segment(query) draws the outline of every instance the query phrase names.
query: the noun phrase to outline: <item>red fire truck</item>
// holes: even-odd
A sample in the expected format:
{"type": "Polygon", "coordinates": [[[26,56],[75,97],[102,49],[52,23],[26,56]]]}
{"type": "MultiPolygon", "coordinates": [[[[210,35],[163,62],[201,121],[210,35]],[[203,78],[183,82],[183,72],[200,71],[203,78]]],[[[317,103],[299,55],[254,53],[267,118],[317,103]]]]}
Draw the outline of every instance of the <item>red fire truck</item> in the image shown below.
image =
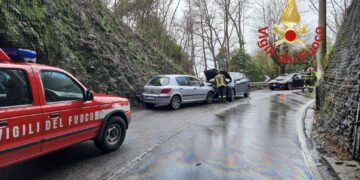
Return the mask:
{"type": "Polygon", "coordinates": [[[108,95],[96,94],[89,90],[70,74],[62,69],[41,65],[35,63],[36,52],[30,50],[20,49],[3,49],[0,49],[0,168],[64,148],[74,144],[89,140],[93,140],[96,146],[101,150],[105,152],[110,152],[119,148],[125,139],[126,131],[129,125],[131,117],[130,104],[128,99],[108,95]]]}

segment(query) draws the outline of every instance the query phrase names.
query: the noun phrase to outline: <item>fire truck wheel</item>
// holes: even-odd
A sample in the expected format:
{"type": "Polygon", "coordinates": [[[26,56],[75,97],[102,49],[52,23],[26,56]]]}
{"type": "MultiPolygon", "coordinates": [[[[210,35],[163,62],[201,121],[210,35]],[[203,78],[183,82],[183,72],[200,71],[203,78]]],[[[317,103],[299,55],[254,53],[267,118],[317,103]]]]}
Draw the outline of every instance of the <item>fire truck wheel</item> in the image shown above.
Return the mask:
{"type": "Polygon", "coordinates": [[[97,148],[106,153],[111,152],[119,148],[123,142],[125,138],[126,134],[126,127],[125,122],[121,117],[115,116],[111,117],[105,126],[102,136],[101,140],[99,141],[94,141],[95,144],[97,148]]]}

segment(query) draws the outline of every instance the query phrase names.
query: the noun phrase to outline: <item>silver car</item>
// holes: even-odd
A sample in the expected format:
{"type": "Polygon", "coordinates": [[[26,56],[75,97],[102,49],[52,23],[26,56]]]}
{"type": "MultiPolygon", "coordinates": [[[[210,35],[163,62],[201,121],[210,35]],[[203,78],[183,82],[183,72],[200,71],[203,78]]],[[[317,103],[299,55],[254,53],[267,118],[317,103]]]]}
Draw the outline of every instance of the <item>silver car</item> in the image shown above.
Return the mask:
{"type": "Polygon", "coordinates": [[[148,108],[152,108],[155,106],[169,106],[170,108],[175,110],[180,108],[182,104],[188,103],[199,102],[205,102],[211,104],[214,99],[214,91],[211,86],[207,86],[200,80],[192,76],[186,75],[161,75],[153,78],[145,85],[143,94],[142,95],[142,100],[148,108]]]}

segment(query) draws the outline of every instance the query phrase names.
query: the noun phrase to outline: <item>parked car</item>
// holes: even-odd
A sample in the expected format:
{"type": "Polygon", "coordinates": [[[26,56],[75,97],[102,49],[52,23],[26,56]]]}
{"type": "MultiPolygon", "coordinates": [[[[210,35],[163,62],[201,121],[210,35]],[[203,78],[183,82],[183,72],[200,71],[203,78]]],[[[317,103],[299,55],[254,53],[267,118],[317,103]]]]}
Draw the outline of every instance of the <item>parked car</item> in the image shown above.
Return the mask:
{"type": "MultiPolygon", "coordinates": [[[[250,84],[249,80],[243,73],[235,72],[229,72],[221,70],[220,69],[220,73],[224,75],[226,79],[227,85],[227,100],[230,101],[234,101],[236,97],[240,95],[245,95],[243,96],[248,97],[250,94],[250,84]]],[[[204,71],[205,76],[207,81],[208,82],[216,89],[213,84],[214,83],[214,79],[217,74],[218,69],[212,69],[210,70],[204,71]]],[[[218,97],[218,93],[216,92],[214,97],[216,98],[218,97]]]]}
{"type": "Polygon", "coordinates": [[[231,100],[233,101],[237,96],[242,95],[245,97],[249,97],[251,88],[250,84],[250,80],[247,78],[245,74],[238,72],[229,72],[229,73],[232,78],[231,84],[230,82],[227,86],[231,87],[231,100]]]}
{"type": "Polygon", "coordinates": [[[290,74],[285,74],[281,75],[274,79],[269,82],[269,89],[273,90],[278,89],[286,89],[290,90],[296,88],[302,88],[304,85],[304,76],[298,73],[292,73],[290,74]]]}
{"type": "Polygon", "coordinates": [[[33,57],[37,54],[33,51],[20,49],[7,49],[5,52],[0,49],[0,83],[2,89],[0,93],[0,168],[7,166],[55,151],[88,140],[93,140],[96,146],[101,150],[105,152],[110,152],[119,148],[124,141],[131,118],[130,104],[128,99],[109,95],[95,94],[83,85],[69,73],[61,69],[53,67],[32,63],[28,63],[30,57],[34,63],[33,57]],[[18,61],[13,63],[7,56],[18,61]],[[19,59],[24,59],[20,63],[19,59]]]}
{"type": "Polygon", "coordinates": [[[144,87],[144,91],[142,95],[142,100],[146,106],[146,107],[151,108],[155,106],[169,106],[170,108],[175,110],[180,108],[182,104],[188,103],[199,102],[205,102],[209,104],[213,103],[214,95],[214,91],[212,87],[206,86],[204,82],[192,76],[186,75],[162,75],[152,78],[144,87]]]}

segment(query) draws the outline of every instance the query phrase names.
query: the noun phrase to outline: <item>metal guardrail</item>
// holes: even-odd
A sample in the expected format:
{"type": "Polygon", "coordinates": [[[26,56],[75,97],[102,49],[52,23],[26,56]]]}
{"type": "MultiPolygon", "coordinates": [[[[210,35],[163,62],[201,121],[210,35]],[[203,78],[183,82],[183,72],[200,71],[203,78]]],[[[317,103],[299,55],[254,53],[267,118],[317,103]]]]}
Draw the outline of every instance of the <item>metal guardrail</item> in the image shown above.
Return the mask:
{"type": "Polygon", "coordinates": [[[253,86],[268,86],[268,82],[250,82],[250,85],[253,86]]]}
{"type": "Polygon", "coordinates": [[[252,89],[264,89],[268,88],[268,82],[250,82],[250,85],[252,89]]]}

